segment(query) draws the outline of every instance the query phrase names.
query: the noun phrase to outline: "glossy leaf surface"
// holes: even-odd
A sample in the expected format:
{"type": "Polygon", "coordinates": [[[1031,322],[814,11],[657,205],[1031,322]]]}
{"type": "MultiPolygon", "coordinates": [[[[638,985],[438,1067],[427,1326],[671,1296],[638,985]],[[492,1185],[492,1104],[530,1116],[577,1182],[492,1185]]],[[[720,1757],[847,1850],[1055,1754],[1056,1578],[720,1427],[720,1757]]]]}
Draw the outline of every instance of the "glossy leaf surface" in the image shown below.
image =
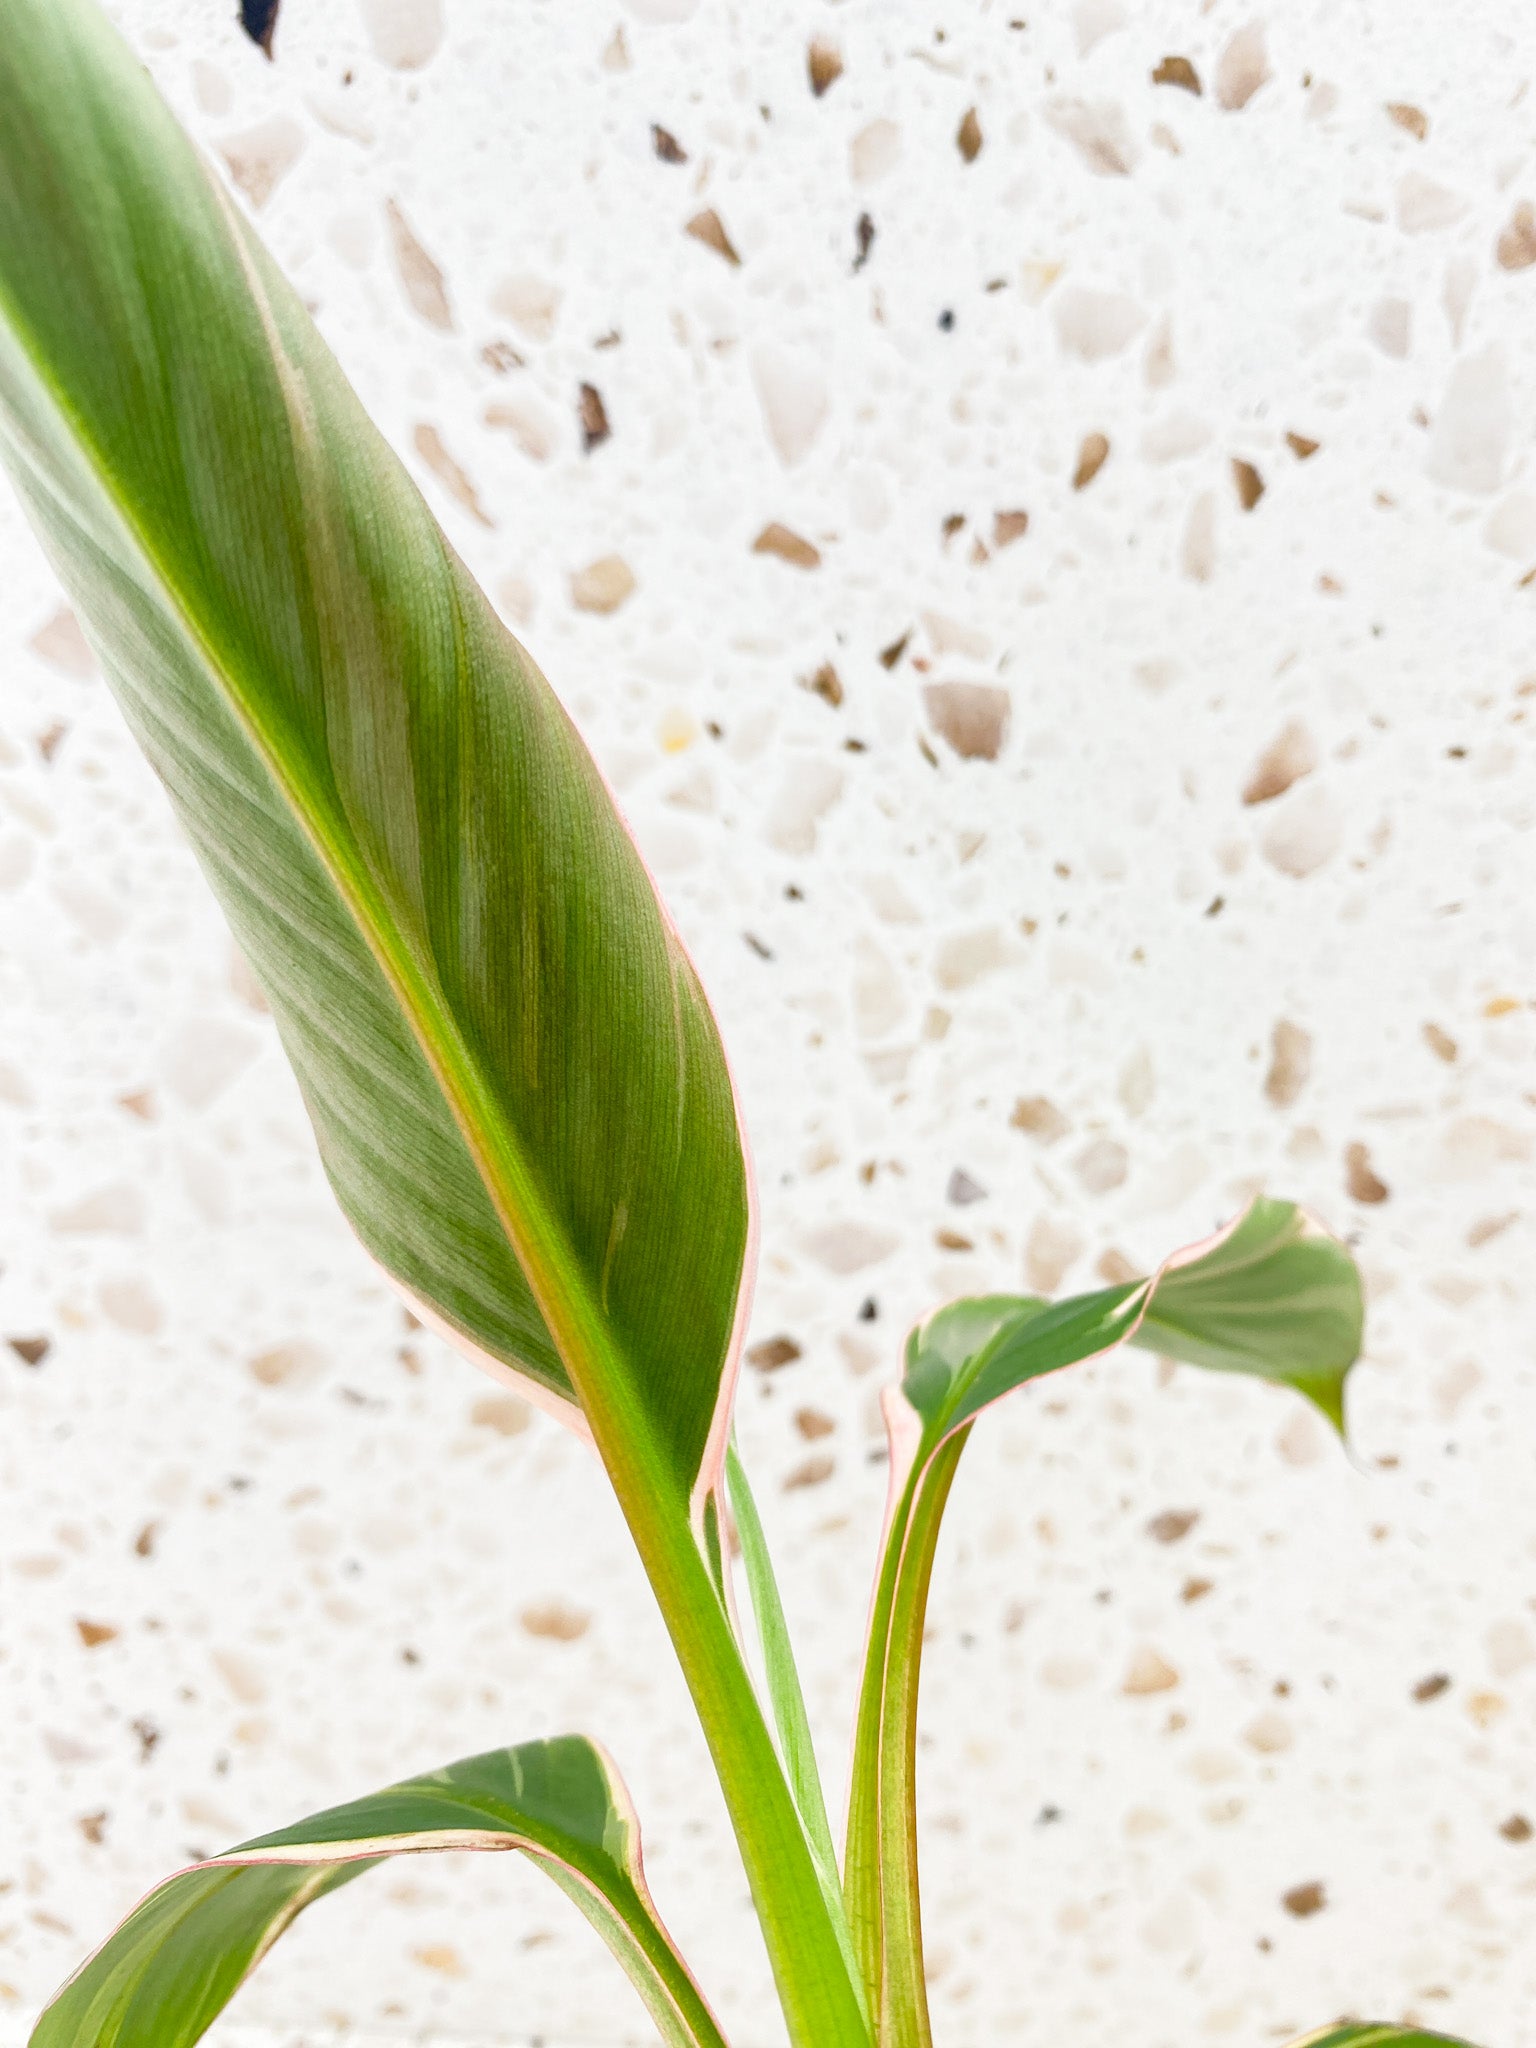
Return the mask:
{"type": "Polygon", "coordinates": [[[521,1851],[543,1866],[593,1923],[633,1980],[668,2048],[724,2048],[717,2026],[654,1912],[641,1868],[638,1829],[626,1795],[606,1757],[584,1738],[567,1737],[491,1752],[325,1812],[180,1873],[151,1893],[63,1989],[37,2024],[29,2048],[184,2048],[199,2040],[272,1945],[308,1905],[391,1856],[444,1850],[521,1851]]]}

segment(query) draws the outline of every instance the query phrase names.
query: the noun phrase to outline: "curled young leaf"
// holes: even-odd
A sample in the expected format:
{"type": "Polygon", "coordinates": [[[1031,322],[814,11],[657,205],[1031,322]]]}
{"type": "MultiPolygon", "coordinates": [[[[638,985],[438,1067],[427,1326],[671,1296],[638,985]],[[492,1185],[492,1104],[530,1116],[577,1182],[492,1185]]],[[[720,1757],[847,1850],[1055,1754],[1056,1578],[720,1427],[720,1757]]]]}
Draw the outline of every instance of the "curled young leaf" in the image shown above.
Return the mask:
{"type": "Polygon", "coordinates": [[[389,1857],[432,1851],[520,1851],[542,1866],[591,1921],[636,1985],[667,2048],[725,2048],[712,2015],[656,1914],[643,1875],[636,1817],[610,1759],[585,1737],[563,1737],[481,1755],[316,1815],[178,1873],[151,1893],[53,1999],[30,2038],[30,2048],[188,2048],[202,2037],[264,1955],[307,1906],[389,1857]]]}
{"type": "Polygon", "coordinates": [[[1259,1198],[1227,1230],[1170,1258],[1154,1276],[1052,1304],[1033,1297],[992,1296],[953,1302],[920,1325],[908,1340],[902,1385],[884,1396],[891,1457],[886,1531],[873,1602],[855,1746],[844,1875],[849,1921],[882,2042],[924,2048],[929,2038],[916,1867],[915,1743],[917,1694],[927,1594],[944,1506],[969,1431],[982,1412],[1028,1382],[1130,1341],[1199,1366],[1262,1378],[1301,1391],[1342,1430],[1344,1383],[1361,1347],[1363,1305],[1358,1274],[1347,1251],[1293,1204],[1259,1198]]]}

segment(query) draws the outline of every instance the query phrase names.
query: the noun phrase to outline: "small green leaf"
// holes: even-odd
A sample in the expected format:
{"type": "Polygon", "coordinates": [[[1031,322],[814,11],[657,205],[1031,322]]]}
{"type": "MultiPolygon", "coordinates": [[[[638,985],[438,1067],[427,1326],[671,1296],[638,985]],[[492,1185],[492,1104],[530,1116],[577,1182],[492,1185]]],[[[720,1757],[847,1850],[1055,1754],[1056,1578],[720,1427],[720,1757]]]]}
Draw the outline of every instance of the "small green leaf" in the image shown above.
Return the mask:
{"type": "Polygon", "coordinates": [[[1296,1205],[1259,1197],[1229,1231],[1169,1262],[1155,1281],[1153,1295],[1132,1341],[1141,1346],[1205,1368],[1248,1375],[1288,1385],[1305,1394],[1343,1434],[1343,1386],[1363,1342],[1364,1305],[1358,1272],[1346,1248],[1296,1205]]]}
{"type": "Polygon", "coordinates": [[[1170,1258],[1152,1278],[1049,1304],[1027,1297],[984,1297],[950,1304],[909,1338],[902,1392],[922,1423],[922,1441],[930,1446],[1027,1381],[1127,1342],[1197,1365],[1285,1384],[1306,1395],[1342,1431],[1344,1381],[1360,1350],[1364,1310],[1358,1272],[1347,1250],[1294,1204],[1259,1197],[1227,1230],[1170,1258]]]}
{"type": "Polygon", "coordinates": [[[881,2048],[926,2048],[930,2038],[922,1964],[916,1860],[915,1728],[926,1597],[945,1501],[970,1429],[984,1411],[1023,1385],[1129,1341],[1200,1366],[1282,1382],[1307,1396],[1342,1430],[1344,1381],[1359,1352],[1364,1319],[1359,1277],[1347,1251],[1292,1204],[1260,1198],[1218,1236],[1171,1257],[1153,1277],[1048,1304],[1034,1297],[982,1297],[950,1303],[909,1337],[901,1388],[885,1396],[891,1459],[890,1506],[874,1596],[854,1752],[844,1879],[850,1925],[881,2048]]]}
{"type": "Polygon", "coordinates": [[[637,1823],[611,1761],[586,1738],[566,1737],[484,1754],[317,1815],[177,1874],[152,1892],[52,2001],[31,2036],[30,2048],[187,2048],[201,2038],[263,1956],[305,1907],[393,1855],[448,1850],[521,1851],[546,1869],[598,1930],[630,1976],[668,2048],[724,2048],[717,2024],[655,1913],[643,1876],[637,1823]]]}

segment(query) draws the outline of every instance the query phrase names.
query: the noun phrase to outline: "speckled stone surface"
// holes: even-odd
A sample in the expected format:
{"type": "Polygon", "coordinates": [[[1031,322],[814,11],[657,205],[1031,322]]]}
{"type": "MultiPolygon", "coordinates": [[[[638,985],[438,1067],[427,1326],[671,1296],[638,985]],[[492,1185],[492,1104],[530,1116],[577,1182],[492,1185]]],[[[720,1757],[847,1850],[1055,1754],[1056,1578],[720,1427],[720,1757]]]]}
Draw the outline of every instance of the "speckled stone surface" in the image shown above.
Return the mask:
{"type": "MultiPolygon", "coordinates": [[[[754,1343],[789,1337],[799,1356],[744,1378],[740,1429],[780,1554],[829,1774],[839,1781],[882,1484],[875,1400],[910,1318],[957,1291],[1090,1286],[1201,1234],[1259,1187],[1304,1199],[1356,1245],[1371,1285],[1369,1356],[1353,1381],[1353,1462],[1286,1396],[1124,1358],[1039,1387],[980,1431],[957,1491],[936,1588],[921,1740],[935,2023],[944,2044],[1273,2043],[1342,2012],[1416,2017],[1500,2048],[1536,2041],[1536,1378],[1532,1357],[1536,664],[1536,187],[1529,34],[1495,1],[1171,5],[660,0],[283,0],[269,63],[223,7],[126,0],[114,11],[193,132],[228,173],[458,545],[560,688],[621,798],[717,1001],[742,1085],[764,1198],[754,1343]]],[[[50,1988],[153,1880],[190,1856],[432,1763],[535,1733],[589,1726],[620,1756],[646,1822],[654,1888],[743,2048],[780,2038],[743,1886],[658,1625],[587,1454],[406,1324],[334,1213],[268,1017],[12,503],[0,498],[0,2037],[17,2042],[50,1988]]],[[[290,1937],[211,2038],[231,2048],[640,2041],[630,1993],[560,1897],[511,1858],[398,1864],[323,1906],[290,1937]]]]}

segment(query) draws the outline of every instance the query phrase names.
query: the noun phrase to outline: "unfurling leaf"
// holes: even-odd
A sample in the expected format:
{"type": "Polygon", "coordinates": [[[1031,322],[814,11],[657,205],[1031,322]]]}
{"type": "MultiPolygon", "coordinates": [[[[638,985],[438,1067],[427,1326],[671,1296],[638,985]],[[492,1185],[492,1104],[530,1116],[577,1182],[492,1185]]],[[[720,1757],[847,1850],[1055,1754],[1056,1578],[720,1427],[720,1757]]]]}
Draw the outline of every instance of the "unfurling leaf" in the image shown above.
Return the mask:
{"type": "Polygon", "coordinates": [[[970,1428],[983,1411],[1026,1383],[1130,1341],[1195,1365],[1279,1382],[1305,1394],[1342,1430],[1344,1382],[1360,1348],[1364,1312],[1358,1274],[1346,1250],[1292,1204],[1260,1198],[1226,1231],[1169,1259],[1155,1276],[1055,1303],[1031,1297],[992,1296],[954,1302],[920,1325],[909,1339],[902,1385],[885,1396],[891,1467],[887,1524],[874,1596],[855,1744],[845,1876],[848,1913],[866,1989],[884,2039],[919,2048],[929,2040],[917,1893],[915,1773],[915,1715],[927,1593],[944,1505],[970,1428]]]}
{"type": "Polygon", "coordinates": [[[591,1921],[634,1982],[668,2048],[723,2048],[717,2025],[655,1912],[643,1875],[637,1824],[625,1790],[607,1756],[583,1737],[565,1737],[487,1753],[328,1811],[183,1871],[154,1890],[53,2000],[31,2036],[30,2048],[185,2048],[199,2040],[273,1944],[308,1905],[391,1856],[445,1850],[520,1851],[542,1866],[591,1921]]]}
{"type": "Polygon", "coordinates": [[[1342,1428],[1344,1381],[1360,1350],[1364,1304],[1357,1271],[1346,1249],[1293,1204],[1261,1197],[1233,1224],[1206,1242],[1174,1255],[1153,1277],[1052,1304],[1030,1297],[987,1297],[950,1304],[912,1333],[900,1395],[913,1410],[930,1447],[1021,1384],[1127,1341],[1188,1363],[1289,1385],[1312,1400],[1337,1428],[1342,1428]]]}

